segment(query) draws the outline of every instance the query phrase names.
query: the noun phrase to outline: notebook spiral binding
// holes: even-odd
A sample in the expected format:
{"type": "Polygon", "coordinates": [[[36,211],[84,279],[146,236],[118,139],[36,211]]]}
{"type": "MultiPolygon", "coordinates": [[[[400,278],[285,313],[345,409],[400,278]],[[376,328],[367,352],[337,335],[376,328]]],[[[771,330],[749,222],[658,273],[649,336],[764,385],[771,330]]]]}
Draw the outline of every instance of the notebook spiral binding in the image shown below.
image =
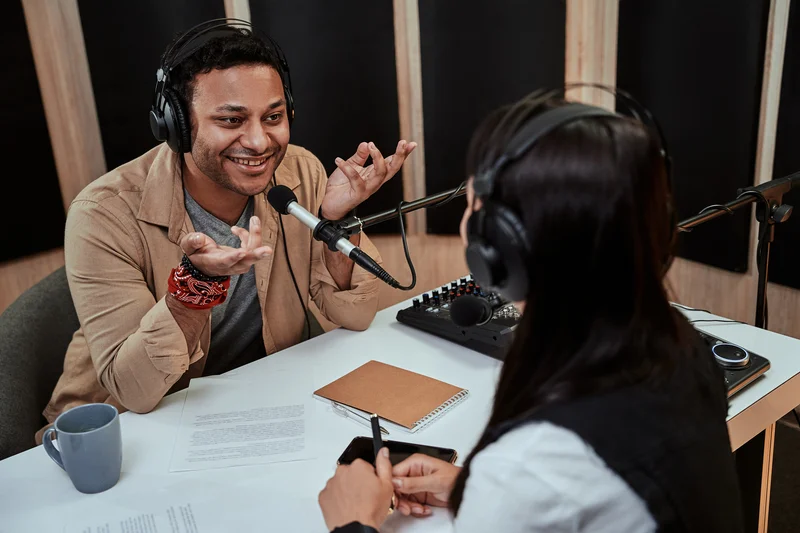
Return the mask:
{"type": "Polygon", "coordinates": [[[436,420],[442,415],[469,397],[469,390],[464,389],[444,402],[433,411],[418,421],[414,425],[414,432],[422,429],[436,420]]]}

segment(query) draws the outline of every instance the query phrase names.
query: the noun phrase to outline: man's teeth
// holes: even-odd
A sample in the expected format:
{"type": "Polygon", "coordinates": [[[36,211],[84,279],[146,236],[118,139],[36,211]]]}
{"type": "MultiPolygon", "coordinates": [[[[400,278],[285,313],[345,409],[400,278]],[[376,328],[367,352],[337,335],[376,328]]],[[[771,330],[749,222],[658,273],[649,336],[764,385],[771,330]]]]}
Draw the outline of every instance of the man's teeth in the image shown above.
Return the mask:
{"type": "Polygon", "coordinates": [[[249,160],[230,157],[231,160],[239,164],[250,166],[258,166],[264,163],[267,158],[264,158],[256,160],[249,160]]]}

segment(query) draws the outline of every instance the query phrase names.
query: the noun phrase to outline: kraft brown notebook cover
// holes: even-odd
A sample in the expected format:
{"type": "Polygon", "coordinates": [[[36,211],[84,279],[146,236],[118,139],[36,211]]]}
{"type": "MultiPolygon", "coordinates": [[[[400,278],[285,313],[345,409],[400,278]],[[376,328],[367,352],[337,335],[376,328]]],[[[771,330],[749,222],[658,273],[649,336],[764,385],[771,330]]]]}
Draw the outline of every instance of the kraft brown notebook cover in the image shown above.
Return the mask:
{"type": "Polygon", "coordinates": [[[382,418],[399,425],[413,432],[425,426],[465,399],[470,394],[467,390],[420,374],[373,360],[367,363],[318,390],[314,394],[332,401],[369,413],[376,413],[382,418]]]}

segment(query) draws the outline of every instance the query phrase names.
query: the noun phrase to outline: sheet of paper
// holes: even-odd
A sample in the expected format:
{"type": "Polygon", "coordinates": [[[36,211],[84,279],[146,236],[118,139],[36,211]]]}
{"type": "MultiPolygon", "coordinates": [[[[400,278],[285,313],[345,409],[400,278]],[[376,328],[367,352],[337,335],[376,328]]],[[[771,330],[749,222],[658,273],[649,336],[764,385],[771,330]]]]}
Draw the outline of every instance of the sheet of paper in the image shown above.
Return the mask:
{"type": "Polygon", "coordinates": [[[191,503],[182,504],[166,504],[153,509],[139,512],[120,512],[102,517],[87,518],[84,523],[68,525],[64,528],[64,533],[203,533],[210,530],[199,527],[191,503]]]}
{"type": "Polygon", "coordinates": [[[310,394],[312,383],[311,376],[285,371],[277,371],[265,379],[257,381],[243,378],[213,377],[192,380],[188,389],[170,464],[170,472],[311,459],[316,457],[308,435],[314,414],[314,402],[310,394]]]}

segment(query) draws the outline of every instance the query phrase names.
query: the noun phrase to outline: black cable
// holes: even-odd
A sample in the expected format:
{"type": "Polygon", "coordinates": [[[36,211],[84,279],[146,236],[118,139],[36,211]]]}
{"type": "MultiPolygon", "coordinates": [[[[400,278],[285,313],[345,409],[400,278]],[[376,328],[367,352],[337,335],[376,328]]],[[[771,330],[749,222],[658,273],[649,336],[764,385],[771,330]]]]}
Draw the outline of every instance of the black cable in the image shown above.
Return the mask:
{"type": "Polygon", "coordinates": [[[291,277],[299,300],[304,313],[307,334],[305,340],[301,334],[301,341],[310,339],[311,332],[310,325],[310,321],[308,315],[309,311],[307,310],[304,302],[294,273],[291,264],[289,257],[285,231],[282,218],[283,214],[279,214],[279,221],[284,248],[286,254],[287,262],[291,277]]]}
{"type": "MultiPolygon", "coordinates": [[[[415,287],[417,279],[416,272],[409,252],[404,224],[402,209],[406,202],[402,201],[398,205],[397,210],[405,256],[411,272],[412,278],[410,285],[406,286],[401,286],[395,287],[401,290],[407,291],[412,289],[415,287]]],[[[448,201],[451,200],[455,193],[452,193],[450,197],[441,202],[434,205],[435,206],[439,206],[448,201]]]]}
{"type": "MultiPolygon", "coordinates": [[[[309,316],[308,317],[309,312],[302,297],[290,260],[286,238],[286,234],[283,223],[282,217],[283,215],[279,213],[279,222],[284,249],[286,255],[287,263],[294,286],[299,300],[304,313],[306,329],[307,333],[304,340],[302,334],[301,335],[301,341],[311,339],[311,330],[309,316]]],[[[272,182],[273,186],[277,186],[277,181],[275,176],[273,173],[272,182]]]]}
{"type": "Polygon", "coordinates": [[[429,208],[439,207],[444,205],[448,203],[454,199],[466,186],[467,181],[463,181],[448,197],[439,202],[428,207],[429,208]]]}
{"type": "MultiPolygon", "coordinates": [[[[731,319],[719,318],[717,319],[695,319],[687,321],[691,324],[698,323],[737,323],[746,325],[750,325],[745,322],[740,321],[731,319]]],[[[672,303],[671,305],[685,310],[699,312],[703,312],[709,314],[714,314],[706,309],[693,308],[682,304],[672,303]]]]}

